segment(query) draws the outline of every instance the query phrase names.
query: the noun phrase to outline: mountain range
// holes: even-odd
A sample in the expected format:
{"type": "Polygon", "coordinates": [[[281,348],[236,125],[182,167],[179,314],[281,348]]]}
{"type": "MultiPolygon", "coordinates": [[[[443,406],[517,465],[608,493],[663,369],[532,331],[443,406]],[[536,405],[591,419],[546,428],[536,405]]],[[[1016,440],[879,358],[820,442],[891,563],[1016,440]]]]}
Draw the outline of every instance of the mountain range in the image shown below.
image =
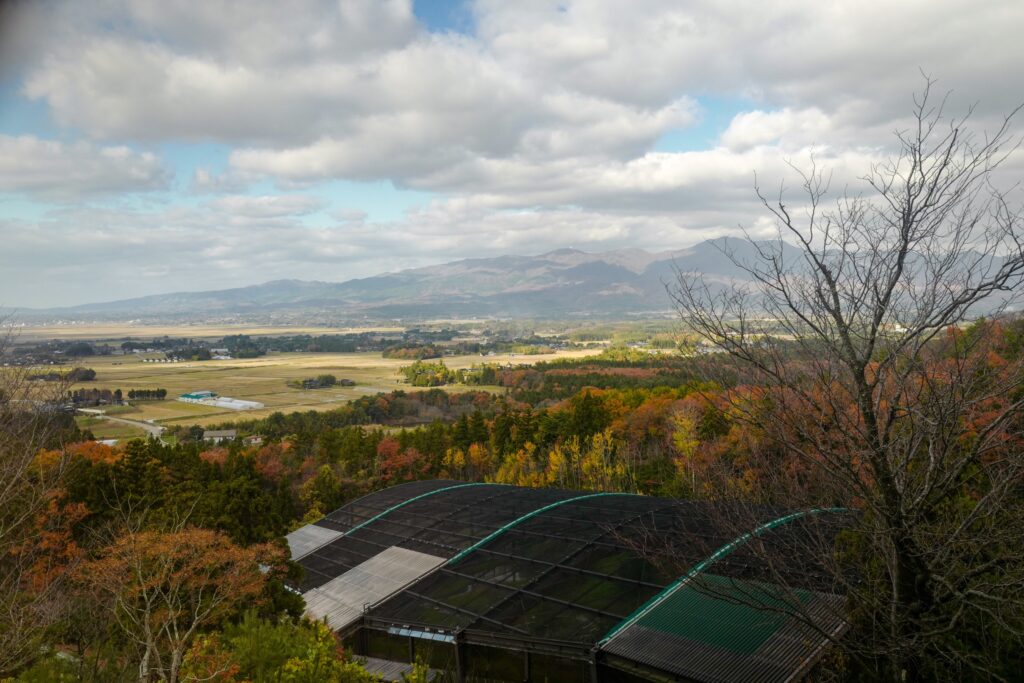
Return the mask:
{"type": "MultiPolygon", "coordinates": [[[[332,318],[407,319],[449,317],[546,318],[559,317],[599,317],[619,315],[658,315],[672,310],[665,284],[674,280],[676,270],[701,272],[709,282],[725,282],[745,275],[722,251],[723,242],[715,239],[678,251],[652,253],[635,248],[592,253],[566,248],[535,256],[502,256],[491,258],[475,258],[341,282],[277,280],[257,285],[212,291],[172,293],[68,307],[23,311],[33,318],[114,320],[137,319],[179,319],[202,320],[239,318],[332,318]]],[[[742,258],[753,246],[735,239],[727,244],[742,258]]]]}

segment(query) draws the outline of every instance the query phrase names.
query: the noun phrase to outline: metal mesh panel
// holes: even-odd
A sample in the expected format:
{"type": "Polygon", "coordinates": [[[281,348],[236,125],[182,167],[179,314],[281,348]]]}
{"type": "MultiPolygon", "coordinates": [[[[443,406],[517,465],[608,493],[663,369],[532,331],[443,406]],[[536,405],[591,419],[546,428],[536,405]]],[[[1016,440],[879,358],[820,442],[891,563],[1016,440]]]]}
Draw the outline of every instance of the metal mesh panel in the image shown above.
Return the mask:
{"type": "Polygon", "coordinates": [[[528,502],[515,501],[510,504],[500,504],[503,498],[514,495],[521,490],[510,486],[473,486],[444,490],[459,485],[456,481],[414,482],[370,494],[333,512],[316,524],[345,532],[343,536],[318,548],[301,558],[300,564],[307,569],[302,591],[311,590],[389,547],[395,546],[447,558],[513,519],[528,502]],[[434,491],[438,493],[410,502],[410,499],[434,491]],[[372,519],[371,523],[356,528],[372,519]]]}
{"type": "MultiPolygon", "coordinates": [[[[694,506],[652,498],[615,496],[572,501],[516,524],[457,562],[450,563],[411,587],[401,597],[384,602],[372,611],[374,619],[420,621],[429,612],[442,609],[447,627],[494,633],[511,631],[533,637],[589,646],[668,583],[671,579],[637,552],[629,537],[649,529],[653,512],[671,508],[674,515],[662,518],[660,526],[680,533],[692,531],[674,519],[694,506]],[[405,604],[416,599],[432,606],[417,613],[405,604]]],[[[526,514],[551,503],[579,496],[580,492],[516,489],[499,498],[490,500],[488,514],[474,514],[475,525],[465,539],[482,537],[488,526],[480,521],[511,523],[509,512],[526,514]]],[[[393,534],[393,526],[381,533],[393,534]]]]}
{"type": "MultiPolygon", "coordinates": [[[[665,608],[631,626],[604,647],[605,651],[661,671],[667,671],[693,680],[726,683],[779,683],[793,679],[794,673],[805,669],[811,657],[823,642],[822,632],[838,633],[844,624],[837,616],[841,601],[834,596],[807,593],[806,614],[818,624],[814,629],[797,619],[774,611],[759,610],[743,603],[715,598],[696,588],[679,592],[665,608]]],[[[748,584],[743,590],[751,590],[748,584]]]]}
{"type": "Polygon", "coordinates": [[[721,548],[726,554],[713,553],[714,563],[700,562],[678,582],[617,627],[601,646],[602,652],[656,669],[699,681],[769,683],[792,680],[796,673],[804,671],[828,640],[823,634],[838,635],[845,627],[841,597],[812,590],[824,581],[817,558],[808,556],[809,540],[829,537],[819,532],[839,529],[832,520],[819,527],[818,521],[799,519],[791,528],[787,523],[796,513],[765,523],[757,534],[744,534],[721,548]],[[787,577],[781,584],[760,580],[764,577],[787,577]]]}
{"type": "MultiPolygon", "coordinates": [[[[307,570],[307,587],[319,586],[391,546],[450,560],[368,611],[365,619],[375,628],[459,634],[473,643],[518,641],[526,651],[568,651],[584,657],[603,636],[679,577],[681,569],[698,563],[736,536],[736,529],[722,527],[718,520],[725,518],[721,506],[640,496],[603,496],[576,500],[583,492],[490,485],[453,488],[455,482],[414,482],[372,494],[328,515],[319,525],[350,533],[314,550],[299,561],[307,570]],[[417,500],[411,499],[433,490],[437,492],[417,500]]],[[[761,540],[785,556],[772,572],[802,580],[809,591],[820,587],[813,561],[794,552],[807,531],[796,524],[761,540]]],[[[764,580],[768,575],[751,548],[743,547],[715,564],[715,575],[743,581],[764,580]]],[[[651,644],[664,647],[665,657],[679,657],[666,638],[679,639],[680,634],[665,634],[647,623],[636,625],[615,640],[615,647],[640,664],[629,643],[641,648],[644,641],[637,630],[656,631],[651,644]]],[[[776,628],[770,638],[794,651],[798,642],[807,650],[808,639],[792,629],[776,628]]],[[[679,602],[678,621],[699,625],[703,604],[679,602]]],[[[720,625],[724,632],[746,628],[734,618],[720,625]]],[[[680,674],[663,661],[650,661],[649,666],[680,674]]],[[[773,518],[778,510],[752,511],[763,519],[773,518]]]]}

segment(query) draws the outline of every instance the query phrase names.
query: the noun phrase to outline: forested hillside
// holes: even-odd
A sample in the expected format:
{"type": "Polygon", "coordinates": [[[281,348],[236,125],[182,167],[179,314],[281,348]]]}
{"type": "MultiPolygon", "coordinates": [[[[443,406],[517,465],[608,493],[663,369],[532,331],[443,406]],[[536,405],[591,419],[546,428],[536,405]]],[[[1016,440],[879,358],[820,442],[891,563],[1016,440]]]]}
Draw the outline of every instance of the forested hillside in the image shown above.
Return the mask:
{"type": "MultiPolygon", "coordinates": [[[[627,491],[697,499],[729,494],[751,501],[787,506],[776,485],[780,476],[812,493],[822,483],[796,456],[779,447],[748,418],[752,411],[768,415],[784,397],[738,373],[727,384],[699,380],[711,358],[612,351],[596,358],[498,370],[505,394],[425,392],[380,394],[334,411],[276,414],[266,419],[233,423],[240,436],[259,436],[261,443],[246,446],[241,439],[217,447],[189,439],[186,431],[177,445],[138,440],[113,447],[82,439],[72,426],[50,429],[40,451],[11,483],[18,488],[5,504],[5,608],[21,615],[24,621],[3,621],[4,668],[22,672],[18,680],[121,680],[129,671],[174,680],[196,680],[201,672],[218,680],[318,680],[330,669],[339,680],[359,680],[358,667],[337,654],[330,633],[300,621],[301,601],[283,588],[282,578],[296,570],[285,559],[282,535],[372,490],[415,479],[442,478],[609,491],[627,491]],[[437,419],[413,429],[386,426],[411,414],[431,414],[437,419]],[[268,638],[281,645],[271,652],[254,644],[268,638]]],[[[995,381],[1005,369],[1021,360],[1024,322],[1007,320],[949,329],[931,350],[931,367],[939,378],[960,349],[984,339],[985,352],[971,367],[995,381]]],[[[992,425],[990,406],[978,405],[960,439],[973,439],[991,429],[1005,429],[1002,450],[1022,447],[1011,425],[992,425]]]]}

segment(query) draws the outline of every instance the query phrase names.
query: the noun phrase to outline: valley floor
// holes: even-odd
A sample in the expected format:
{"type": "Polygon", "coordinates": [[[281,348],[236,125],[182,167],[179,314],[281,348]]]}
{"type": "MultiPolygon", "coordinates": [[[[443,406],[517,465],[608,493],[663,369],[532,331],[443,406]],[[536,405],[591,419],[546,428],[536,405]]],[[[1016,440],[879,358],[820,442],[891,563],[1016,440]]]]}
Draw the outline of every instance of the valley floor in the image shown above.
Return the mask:
{"type": "MultiPolygon", "coordinates": [[[[411,364],[409,360],[383,358],[380,352],[360,353],[273,353],[259,358],[161,363],[144,362],[145,355],[85,357],[74,363],[97,371],[96,379],[76,386],[87,388],[121,390],[126,396],[129,389],[167,389],[167,400],[133,401],[130,407],[110,407],[104,412],[129,420],[165,426],[217,424],[234,419],[260,418],[278,412],[331,410],[355,398],[398,390],[423,391],[405,383],[398,373],[399,368],[411,364]],[[210,389],[220,395],[265,404],[263,409],[238,411],[174,400],[179,394],[210,389]],[[290,386],[290,382],[325,373],[353,381],[355,385],[306,390],[290,386]]],[[[478,354],[446,357],[444,363],[452,369],[468,368],[483,362],[505,364],[529,364],[561,358],[578,358],[597,354],[603,349],[595,347],[535,355],[503,354],[483,357],[478,354]]],[[[102,426],[95,422],[98,416],[91,415],[79,421],[99,438],[123,438],[143,435],[142,430],[123,423],[102,426]]],[[[500,391],[498,387],[448,385],[445,390],[454,392],[471,390],[500,391]]]]}

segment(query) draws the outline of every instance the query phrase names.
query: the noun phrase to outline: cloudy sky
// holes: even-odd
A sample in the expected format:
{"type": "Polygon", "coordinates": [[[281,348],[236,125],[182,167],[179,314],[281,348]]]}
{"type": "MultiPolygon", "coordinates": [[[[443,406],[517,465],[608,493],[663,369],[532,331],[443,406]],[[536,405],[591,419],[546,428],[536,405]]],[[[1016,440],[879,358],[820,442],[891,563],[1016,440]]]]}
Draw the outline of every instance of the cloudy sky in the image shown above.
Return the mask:
{"type": "Polygon", "coordinates": [[[953,114],[977,103],[974,121],[983,130],[1024,99],[1024,3],[1017,0],[454,0],[93,0],[86,2],[5,2],[0,13],[0,308],[55,306],[165,292],[242,286],[282,278],[341,280],[470,256],[535,254],[559,247],[672,249],[747,227],[756,232],[768,227],[753,194],[754,172],[766,187],[795,181],[789,162],[803,166],[811,155],[834,172],[834,185],[856,187],[856,177],[892,150],[893,131],[905,126],[923,71],[936,78],[953,114]]]}

